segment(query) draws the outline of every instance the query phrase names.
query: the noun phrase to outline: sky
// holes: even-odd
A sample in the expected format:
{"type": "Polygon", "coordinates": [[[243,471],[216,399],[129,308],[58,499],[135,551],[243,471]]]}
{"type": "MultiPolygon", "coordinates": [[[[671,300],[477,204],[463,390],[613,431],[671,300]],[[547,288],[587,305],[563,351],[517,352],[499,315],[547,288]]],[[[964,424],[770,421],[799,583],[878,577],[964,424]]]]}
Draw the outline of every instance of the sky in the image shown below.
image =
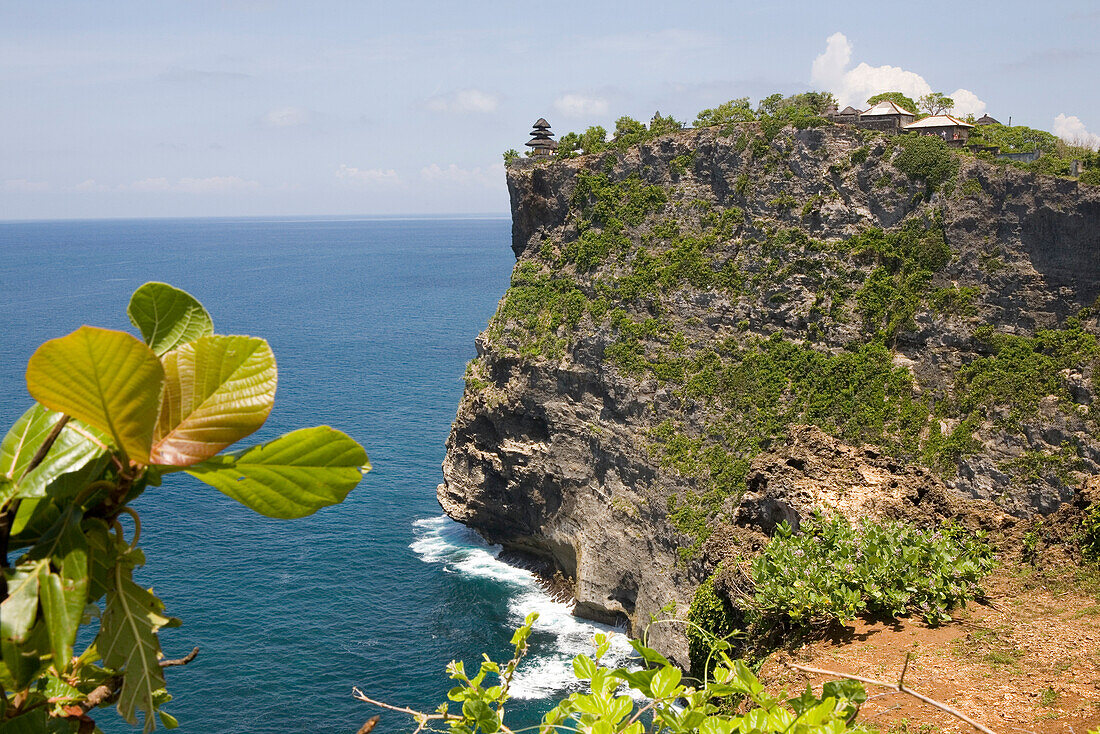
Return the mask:
{"type": "Polygon", "coordinates": [[[610,129],[621,114],[648,121],[656,110],[690,123],[699,110],[736,97],[825,90],[856,106],[877,90],[953,93],[959,109],[1045,129],[1079,142],[1100,144],[1100,4],[1094,0],[867,2],[705,1],[663,2],[389,2],[325,0],[114,0],[110,2],[2,0],[0,18],[0,219],[205,216],[507,214],[508,204],[501,154],[510,147],[522,150],[534,119],[546,117],[557,135],[598,123],[610,129]]]}

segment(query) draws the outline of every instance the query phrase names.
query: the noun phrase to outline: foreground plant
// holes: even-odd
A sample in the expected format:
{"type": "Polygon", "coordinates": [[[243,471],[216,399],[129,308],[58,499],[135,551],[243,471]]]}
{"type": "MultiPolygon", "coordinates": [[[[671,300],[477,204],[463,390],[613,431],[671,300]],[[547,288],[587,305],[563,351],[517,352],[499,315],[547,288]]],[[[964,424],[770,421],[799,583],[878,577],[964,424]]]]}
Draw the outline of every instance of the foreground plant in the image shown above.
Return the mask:
{"type": "MultiPolygon", "coordinates": [[[[573,661],[574,674],[586,690],[570,694],[544,716],[538,730],[542,734],[577,732],[585,734],[644,734],[648,733],[755,734],[833,734],[868,731],[853,722],[867,696],[859,683],[847,680],[826,682],[820,697],[808,688],[800,697],[787,699],[770,696],[748,667],[722,653],[710,681],[696,686],[684,680],[681,671],[656,651],[635,640],[630,641],[644,669],[608,668],[600,662],[611,646],[608,635],[595,634],[595,656],[577,655],[573,661]]],[[[513,637],[514,657],[503,666],[485,657],[476,676],[469,677],[460,661],[448,665],[449,676],[458,683],[447,695],[457,708],[445,703],[430,714],[377,701],[355,688],[352,693],[358,700],[411,716],[417,724],[414,734],[424,731],[448,731],[452,734],[516,734],[505,722],[505,706],[514,673],[528,649],[528,639],[538,614],[530,614],[513,637]]]]}
{"type": "Polygon", "coordinates": [[[157,631],[181,623],[165,614],[162,601],[131,578],[146,561],[138,543],[142,524],[131,503],[168,473],[184,471],[257,512],[275,518],[300,518],[344,499],[370,467],[364,448],[344,433],[325,426],[297,430],[262,445],[227,454],[218,453],[261,428],[273,406],[278,374],[274,357],[265,339],[215,335],[210,315],[191,295],[162,283],[148,283],[133,293],[127,313],[145,341],[124,332],[83,326],[71,334],[42,344],[29,360],[25,380],[35,404],[16,422],[0,444],[0,541],[3,601],[0,610],[0,683],[0,732],[97,732],[90,711],[116,702],[122,718],[134,725],[141,711],[146,733],[156,728],[155,712],[169,729],[177,722],[159,707],[169,700],[162,668],[191,660],[163,661],[157,631]],[[74,657],[76,635],[85,624],[96,628],[93,642],[74,657]],[[134,525],[128,540],[120,517],[128,515],[134,525]],[[10,552],[23,550],[11,563],[10,552]]]}

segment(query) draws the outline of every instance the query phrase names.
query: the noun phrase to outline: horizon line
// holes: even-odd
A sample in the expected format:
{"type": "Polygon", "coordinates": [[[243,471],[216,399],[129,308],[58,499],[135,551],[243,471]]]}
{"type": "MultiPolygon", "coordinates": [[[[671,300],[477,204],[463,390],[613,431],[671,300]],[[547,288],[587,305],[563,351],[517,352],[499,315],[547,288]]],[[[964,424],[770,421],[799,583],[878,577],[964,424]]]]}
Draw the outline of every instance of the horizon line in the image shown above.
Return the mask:
{"type": "Polygon", "coordinates": [[[23,218],[8,218],[0,217],[0,225],[73,222],[177,221],[186,220],[262,221],[403,221],[428,220],[490,220],[511,219],[511,212],[454,213],[445,213],[348,214],[302,214],[218,215],[148,216],[23,218]]]}

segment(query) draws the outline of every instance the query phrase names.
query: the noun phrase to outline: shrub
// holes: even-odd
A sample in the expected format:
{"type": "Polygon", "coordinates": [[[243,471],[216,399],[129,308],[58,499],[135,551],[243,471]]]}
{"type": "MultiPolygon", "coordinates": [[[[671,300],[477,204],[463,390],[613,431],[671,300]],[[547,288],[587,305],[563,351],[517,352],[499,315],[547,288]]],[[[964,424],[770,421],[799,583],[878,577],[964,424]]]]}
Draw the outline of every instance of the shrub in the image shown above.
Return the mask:
{"type": "Polygon", "coordinates": [[[1030,152],[1038,150],[1044,153],[1054,153],[1058,145],[1058,138],[1049,132],[1024,126],[1009,126],[998,124],[977,126],[972,129],[968,139],[968,143],[989,146],[995,146],[1005,153],[1011,153],[1030,152]]]}
{"type": "Polygon", "coordinates": [[[691,670],[706,680],[713,658],[717,641],[725,641],[739,633],[739,615],[727,598],[716,591],[715,582],[721,572],[721,563],[713,574],[696,588],[689,609],[687,634],[691,670]]]}
{"type": "Polygon", "coordinates": [[[977,309],[974,302],[981,290],[976,286],[967,286],[960,288],[955,285],[937,289],[930,294],[929,303],[934,310],[942,314],[947,315],[973,316],[977,314],[977,309]]]}
{"type": "Polygon", "coordinates": [[[954,175],[958,168],[958,163],[946,142],[937,136],[927,135],[905,134],[899,137],[901,152],[894,158],[893,165],[912,179],[923,181],[930,191],[936,189],[954,175]]]}
{"type": "Polygon", "coordinates": [[[648,136],[646,126],[642,123],[628,116],[622,116],[616,122],[613,140],[613,144],[616,149],[623,149],[634,145],[646,140],[648,136]]]}
{"type": "Polygon", "coordinates": [[[1100,185],[1100,166],[1088,169],[1081,174],[1078,180],[1081,183],[1089,185],[1100,185]]]}
{"type": "Polygon", "coordinates": [[[1059,375],[1060,371],[1069,368],[1081,369],[1090,362],[1100,358],[1100,344],[1094,335],[1084,330],[1076,318],[1067,319],[1066,329],[1041,330],[1031,337],[996,332],[988,325],[975,330],[973,337],[987,356],[980,356],[960,369],[956,378],[956,391],[960,396],[960,406],[966,415],[997,404],[1009,407],[1008,415],[1000,420],[1011,427],[1038,411],[1040,400],[1047,395],[1056,395],[1068,401],[1073,399],[1059,375]]]}
{"type": "Polygon", "coordinates": [[[993,568],[993,552],[982,535],[972,535],[948,525],[934,532],[917,529],[904,523],[868,521],[854,527],[839,515],[829,518],[819,515],[804,522],[797,533],[782,523],[762,553],[753,561],[751,574],[756,590],[750,604],[758,621],[779,621],[801,626],[848,620],[865,613],[895,617],[918,613],[931,625],[950,620],[949,610],[982,593],[978,582],[993,568]]]}
{"type": "Polygon", "coordinates": [[[514,149],[509,149],[503,153],[503,157],[505,165],[509,165],[520,158],[519,152],[514,149]]]}
{"type": "Polygon", "coordinates": [[[1100,563],[1100,503],[1094,503],[1087,508],[1082,524],[1081,548],[1085,560],[1091,563],[1100,563]]]}

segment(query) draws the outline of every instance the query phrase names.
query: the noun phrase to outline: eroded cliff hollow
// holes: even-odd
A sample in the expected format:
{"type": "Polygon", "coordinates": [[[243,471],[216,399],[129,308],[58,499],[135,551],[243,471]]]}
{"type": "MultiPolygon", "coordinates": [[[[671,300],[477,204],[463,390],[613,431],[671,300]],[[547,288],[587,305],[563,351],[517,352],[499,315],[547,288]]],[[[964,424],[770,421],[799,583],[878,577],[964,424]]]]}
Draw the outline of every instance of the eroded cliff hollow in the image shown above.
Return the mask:
{"type": "MultiPolygon", "coordinates": [[[[516,264],[510,287],[478,344],[448,445],[438,497],[446,513],[506,547],[545,559],[572,581],[579,615],[642,626],[652,618],[683,617],[694,588],[747,525],[763,531],[777,518],[798,519],[799,503],[776,501],[775,487],[790,484],[793,498],[821,496],[862,513],[943,519],[966,497],[1013,516],[1054,511],[1086,476],[1100,471],[1100,407],[1095,399],[1100,305],[1100,189],[982,162],[938,146],[836,126],[767,133],[755,124],[673,133],[622,151],[508,167],[516,264]],[[775,469],[787,453],[801,485],[775,469]]],[[[653,628],[653,642],[685,661],[682,630],[673,624],[653,628]]]]}

